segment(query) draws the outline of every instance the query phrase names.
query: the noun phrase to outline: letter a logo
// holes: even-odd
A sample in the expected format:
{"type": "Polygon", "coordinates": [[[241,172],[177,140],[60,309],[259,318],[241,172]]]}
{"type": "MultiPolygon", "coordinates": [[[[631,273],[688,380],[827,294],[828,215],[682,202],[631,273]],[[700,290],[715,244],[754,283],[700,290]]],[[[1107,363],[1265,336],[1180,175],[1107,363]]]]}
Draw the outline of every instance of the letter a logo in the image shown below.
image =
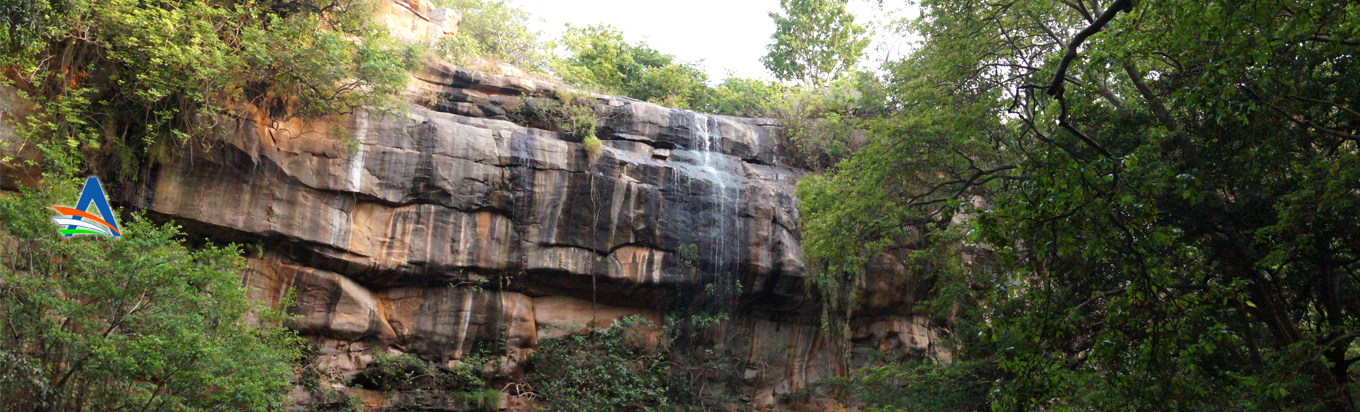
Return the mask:
{"type": "Polygon", "coordinates": [[[87,179],[75,208],[56,206],[51,207],[66,216],[55,217],[51,219],[62,228],[58,231],[68,238],[78,234],[91,234],[115,237],[121,237],[115,215],[109,205],[107,198],[97,177],[92,176],[87,179]],[[92,203],[103,219],[86,211],[92,203]]]}

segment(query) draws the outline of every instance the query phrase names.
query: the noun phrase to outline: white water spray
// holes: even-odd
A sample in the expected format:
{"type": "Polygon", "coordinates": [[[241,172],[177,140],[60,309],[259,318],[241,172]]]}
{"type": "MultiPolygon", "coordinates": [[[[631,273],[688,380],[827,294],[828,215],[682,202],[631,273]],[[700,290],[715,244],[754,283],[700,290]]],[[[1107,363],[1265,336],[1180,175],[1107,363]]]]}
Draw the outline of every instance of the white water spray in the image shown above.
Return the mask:
{"type": "Polygon", "coordinates": [[[693,116],[692,144],[697,152],[697,165],[711,180],[713,184],[709,197],[715,208],[712,212],[713,221],[716,225],[709,253],[713,262],[713,275],[721,279],[727,277],[724,271],[728,257],[728,231],[736,229],[736,224],[728,220],[735,220],[738,204],[735,200],[729,202],[729,181],[719,167],[723,160],[721,134],[712,130],[711,124],[717,125],[715,119],[709,115],[687,112],[693,116]]]}

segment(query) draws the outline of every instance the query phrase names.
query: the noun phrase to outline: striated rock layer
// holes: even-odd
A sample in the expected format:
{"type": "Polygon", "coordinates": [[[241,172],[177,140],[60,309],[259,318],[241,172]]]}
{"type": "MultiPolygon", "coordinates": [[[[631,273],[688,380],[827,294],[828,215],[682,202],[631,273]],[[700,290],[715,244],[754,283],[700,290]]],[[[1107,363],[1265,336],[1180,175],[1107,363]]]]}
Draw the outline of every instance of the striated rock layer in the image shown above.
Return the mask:
{"type": "MultiPolygon", "coordinates": [[[[773,121],[705,115],[619,97],[591,96],[605,148],[592,156],[575,137],[509,122],[505,109],[523,99],[551,96],[559,85],[432,64],[412,82],[411,94],[426,104],[391,113],[362,112],[328,121],[272,123],[244,121],[236,138],[211,147],[198,147],[176,160],[159,165],[122,191],[128,204],[181,223],[190,232],[218,240],[263,243],[267,250],[250,261],[246,281],[257,299],[275,303],[292,290],[294,327],[319,345],[318,366],[336,381],[355,375],[378,352],[396,350],[443,362],[460,359],[480,342],[495,340],[504,344],[503,372],[512,377],[538,343],[587,325],[603,326],[631,314],[661,325],[667,312],[687,305],[686,293],[712,284],[735,291],[738,323],[745,328],[750,399],[758,406],[771,406],[775,398],[835,372],[836,365],[817,328],[815,304],[806,298],[794,184],[803,173],[783,164],[784,144],[773,121]]],[[[929,319],[909,316],[910,295],[901,295],[907,270],[890,267],[880,270],[868,294],[873,315],[854,322],[855,344],[903,354],[929,351],[933,335],[929,319]]]]}
{"type": "Polygon", "coordinates": [[[321,362],[336,379],[352,376],[378,350],[389,348],[437,360],[460,359],[479,341],[506,338],[506,372],[511,374],[540,341],[586,325],[602,326],[627,315],[641,315],[660,325],[665,312],[685,305],[680,292],[716,284],[735,289],[750,335],[752,385],[767,394],[790,391],[832,371],[801,284],[806,273],[798,242],[798,216],[793,189],[802,172],[783,166],[777,130],[771,121],[705,115],[617,97],[593,96],[604,150],[591,156],[575,137],[514,124],[505,117],[505,107],[523,98],[551,95],[555,85],[434,65],[416,79],[411,92],[435,103],[391,113],[363,112],[326,122],[242,123],[238,137],[158,166],[124,191],[127,203],[181,223],[189,231],[223,241],[236,240],[267,244],[267,253],[250,261],[246,282],[260,300],[276,301],[292,289],[298,318],[290,325],[321,344],[321,362]],[[479,291],[461,287],[478,278],[479,291]]]}

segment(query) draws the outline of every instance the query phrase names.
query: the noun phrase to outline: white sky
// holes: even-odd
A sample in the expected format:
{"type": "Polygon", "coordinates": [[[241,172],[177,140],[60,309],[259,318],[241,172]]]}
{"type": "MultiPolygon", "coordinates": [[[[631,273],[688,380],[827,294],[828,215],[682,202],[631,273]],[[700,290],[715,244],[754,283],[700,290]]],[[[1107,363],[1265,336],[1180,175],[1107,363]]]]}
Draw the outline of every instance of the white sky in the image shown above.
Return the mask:
{"type": "MultiPolygon", "coordinates": [[[[699,0],[677,1],[617,0],[514,0],[514,4],[536,17],[535,28],[550,38],[559,38],[567,22],[582,26],[600,23],[608,24],[618,28],[629,42],[646,41],[653,49],[677,56],[680,60],[692,62],[701,61],[712,82],[716,83],[727,77],[729,72],[738,77],[769,79],[773,78],[759,61],[775,29],[768,13],[779,9],[779,0],[699,0]]],[[[871,7],[868,0],[853,0],[849,5],[861,24],[882,19],[890,13],[871,7]]],[[[885,3],[905,4],[903,0],[889,0],[885,3]]],[[[873,57],[877,45],[865,51],[873,57]]]]}

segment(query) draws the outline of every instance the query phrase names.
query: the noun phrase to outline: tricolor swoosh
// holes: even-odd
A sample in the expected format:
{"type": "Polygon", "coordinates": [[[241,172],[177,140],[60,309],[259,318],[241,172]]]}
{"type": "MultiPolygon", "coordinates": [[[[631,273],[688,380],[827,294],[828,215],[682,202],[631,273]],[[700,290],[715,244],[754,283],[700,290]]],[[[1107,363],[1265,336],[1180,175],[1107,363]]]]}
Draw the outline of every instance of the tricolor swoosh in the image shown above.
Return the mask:
{"type": "Polygon", "coordinates": [[[57,206],[53,206],[52,208],[57,211],[66,215],[82,217],[93,220],[95,222],[102,224],[110,229],[115,233],[122,234],[119,230],[113,227],[113,225],[87,212],[72,208],[57,206]]]}
{"type": "Polygon", "coordinates": [[[68,218],[53,218],[51,219],[59,225],[69,225],[92,230],[105,235],[113,235],[107,229],[90,222],[68,218]]]}

